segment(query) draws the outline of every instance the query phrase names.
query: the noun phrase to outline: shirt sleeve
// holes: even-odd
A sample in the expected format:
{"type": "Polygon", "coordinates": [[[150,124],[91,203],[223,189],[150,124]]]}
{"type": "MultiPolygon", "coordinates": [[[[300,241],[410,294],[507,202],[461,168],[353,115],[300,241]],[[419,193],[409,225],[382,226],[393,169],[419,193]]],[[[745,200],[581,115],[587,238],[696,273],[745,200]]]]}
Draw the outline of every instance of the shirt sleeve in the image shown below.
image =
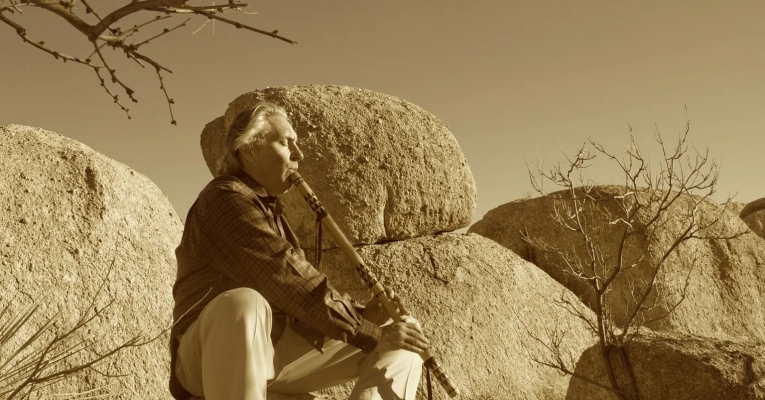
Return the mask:
{"type": "Polygon", "coordinates": [[[209,201],[203,225],[206,231],[204,248],[209,250],[206,255],[213,267],[238,284],[255,289],[273,306],[329,337],[349,343],[366,352],[373,351],[381,335],[381,328],[362,318],[357,310],[358,304],[347,295],[341,294],[331,287],[326,276],[314,268],[304,257],[302,252],[296,251],[290,243],[273,230],[263,210],[252,200],[238,191],[222,190],[209,201]]]}

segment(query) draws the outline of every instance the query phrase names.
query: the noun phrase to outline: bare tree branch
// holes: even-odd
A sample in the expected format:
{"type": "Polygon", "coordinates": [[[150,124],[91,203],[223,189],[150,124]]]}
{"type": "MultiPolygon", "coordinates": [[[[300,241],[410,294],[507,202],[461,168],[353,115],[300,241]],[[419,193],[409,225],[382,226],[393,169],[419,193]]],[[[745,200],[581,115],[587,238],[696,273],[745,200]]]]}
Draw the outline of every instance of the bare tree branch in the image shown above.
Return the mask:
{"type": "Polygon", "coordinates": [[[128,109],[122,105],[119,101],[118,96],[113,94],[108,88],[105,83],[104,79],[101,77],[100,72],[98,68],[95,68],[94,70],[100,82],[100,84],[109,95],[113,98],[114,102],[115,103],[125,112],[129,120],[131,117],[129,113],[129,109],[128,109]]]}
{"type": "Polygon", "coordinates": [[[103,50],[107,46],[115,50],[122,50],[127,57],[144,69],[148,63],[155,68],[161,88],[168,104],[172,124],[177,124],[173,114],[173,101],[166,89],[161,71],[173,72],[149,56],[138,52],[139,48],[172,32],[187,25],[189,19],[175,26],[165,28],[146,39],[134,44],[128,44],[125,40],[136,34],[145,27],[170,18],[175,14],[197,15],[209,20],[217,20],[233,26],[239,29],[244,29],[292,44],[296,42],[278,34],[278,30],[269,31],[258,28],[218,15],[228,11],[249,14],[241,11],[250,4],[231,0],[227,4],[215,5],[197,5],[189,4],[191,0],[135,0],[104,14],[100,13],[90,4],[89,0],[81,0],[84,12],[75,6],[77,0],[23,0],[25,4],[19,4],[14,0],[10,0],[10,6],[0,7],[0,21],[13,28],[25,42],[63,61],[73,61],[93,68],[101,84],[112,99],[130,117],[129,110],[120,102],[118,96],[107,87],[100,74],[99,67],[105,67],[110,74],[111,82],[121,87],[133,102],[137,102],[132,89],[117,76],[115,69],[111,67],[103,50]],[[25,5],[34,6],[49,11],[67,22],[85,36],[92,44],[95,51],[86,58],[73,57],[45,46],[44,42],[31,40],[27,35],[23,24],[10,19],[6,14],[21,13],[20,7],[25,5]],[[152,19],[124,30],[119,25],[126,17],[146,13],[161,13],[152,19]],[[104,65],[91,64],[91,59],[96,53],[104,65]],[[97,22],[92,24],[83,19],[90,14],[96,17],[97,22]]]}
{"type": "Polygon", "coordinates": [[[138,25],[135,25],[131,28],[123,32],[121,36],[123,39],[139,31],[139,29],[149,25],[156,22],[167,19],[173,17],[169,15],[161,16],[163,15],[156,15],[154,18],[146,22],[142,23],[138,25]]]}
{"type": "Polygon", "coordinates": [[[86,0],[80,0],[86,7],[86,14],[92,13],[98,20],[100,22],[102,22],[102,19],[96,11],[88,4],[86,0]]]}
{"type": "Polygon", "coordinates": [[[28,38],[25,28],[9,19],[0,10],[0,21],[5,23],[14,28],[19,36],[27,43],[43,51],[52,55],[57,59],[61,59],[64,61],[71,61],[89,66],[95,68],[102,67],[99,65],[91,64],[89,60],[85,60],[75,57],[70,56],[49,48],[45,46],[43,41],[34,41],[28,38]]]}
{"type": "Polygon", "coordinates": [[[177,125],[177,121],[174,118],[172,110],[172,105],[174,104],[174,100],[170,98],[164,85],[163,79],[161,74],[161,70],[157,67],[156,72],[160,81],[160,87],[165,95],[170,111],[171,119],[171,124],[176,125],[177,125]]]}
{"type": "Polygon", "coordinates": [[[205,16],[209,19],[213,19],[218,20],[233,26],[239,29],[244,29],[275,38],[290,44],[298,44],[297,42],[282,36],[278,35],[278,30],[271,31],[271,32],[252,27],[220,16],[212,12],[189,9],[174,8],[166,7],[163,8],[158,7],[154,8],[150,8],[149,10],[163,12],[185,13],[192,12],[196,14],[205,16]]]}
{"type": "Polygon", "coordinates": [[[102,53],[100,48],[99,48],[94,41],[93,45],[95,50],[101,60],[104,64],[104,66],[110,74],[112,83],[116,83],[120,85],[125,91],[131,100],[136,104],[138,100],[133,97],[134,91],[125,84],[117,77],[115,69],[109,67],[102,53]]]}
{"type": "Polygon", "coordinates": [[[130,47],[136,49],[143,45],[148,43],[153,40],[171,32],[181,27],[186,26],[187,22],[191,19],[189,18],[182,23],[170,29],[166,28],[160,33],[152,37],[130,47]]]}

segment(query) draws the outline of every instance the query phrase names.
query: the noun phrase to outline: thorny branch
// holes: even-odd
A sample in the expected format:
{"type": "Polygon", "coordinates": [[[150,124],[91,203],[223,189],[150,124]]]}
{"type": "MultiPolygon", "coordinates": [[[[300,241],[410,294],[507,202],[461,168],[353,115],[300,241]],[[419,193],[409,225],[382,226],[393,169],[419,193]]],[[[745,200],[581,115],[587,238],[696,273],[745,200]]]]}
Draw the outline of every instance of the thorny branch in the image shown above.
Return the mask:
{"type": "Polygon", "coordinates": [[[186,25],[189,19],[172,28],[164,28],[159,32],[136,44],[126,44],[126,39],[138,33],[142,29],[178,14],[198,15],[208,20],[217,20],[240,29],[244,29],[292,44],[296,42],[278,34],[278,30],[269,31],[257,28],[219,15],[229,11],[250,14],[243,11],[249,4],[232,0],[224,4],[198,5],[189,4],[194,0],[133,0],[127,4],[103,15],[98,13],[87,0],[80,0],[85,11],[76,6],[77,0],[0,0],[1,6],[7,1],[11,5],[0,8],[0,21],[14,29],[24,42],[65,62],[70,61],[85,65],[94,70],[102,87],[120,108],[131,118],[129,111],[119,100],[118,96],[109,89],[101,75],[99,69],[105,67],[109,73],[112,84],[119,86],[133,102],[137,102],[133,90],[124,82],[118,78],[116,69],[109,67],[105,56],[101,50],[108,46],[115,50],[121,50],[129,58],[145,68],[144,62],[154,67],[162,90],[168,105],[172,124],[178,124],[173,115],[174,101],[167,92],[161,71],[172,72],[151,57],[138,52],[139,48],[156,40],[186,25]],[[59,16],[84,35],[96,50],[85,59],[71,56],[44,45],[44,41],[35,41],[28,36],[23,24],[8,18],[10,14],[22,14],[21,6],[41,8],[59,16]],[[148,21],[124,30],[120,24],[124,18],[137,14],[143,15],[147,13],[160,13],[148,21]],[[98,22],[92,25],[85,20],[87,13],[95,16],[98,22]],[[103,65],[91,63],[91,58],[97,54],[103,65]]]}

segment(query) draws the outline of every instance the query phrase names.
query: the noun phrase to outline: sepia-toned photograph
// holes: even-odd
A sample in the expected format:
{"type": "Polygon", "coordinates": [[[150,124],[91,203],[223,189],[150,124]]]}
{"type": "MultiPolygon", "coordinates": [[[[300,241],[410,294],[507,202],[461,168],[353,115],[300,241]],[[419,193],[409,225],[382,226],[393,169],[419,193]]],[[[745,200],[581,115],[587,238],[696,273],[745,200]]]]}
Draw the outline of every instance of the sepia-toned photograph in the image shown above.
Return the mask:
{"type": "Polygon", "coordinates": [[[0,397],[5,400],[765,400],[765,150],[765,3],[760,1],[366,0],[0,0],[0,397]]]}

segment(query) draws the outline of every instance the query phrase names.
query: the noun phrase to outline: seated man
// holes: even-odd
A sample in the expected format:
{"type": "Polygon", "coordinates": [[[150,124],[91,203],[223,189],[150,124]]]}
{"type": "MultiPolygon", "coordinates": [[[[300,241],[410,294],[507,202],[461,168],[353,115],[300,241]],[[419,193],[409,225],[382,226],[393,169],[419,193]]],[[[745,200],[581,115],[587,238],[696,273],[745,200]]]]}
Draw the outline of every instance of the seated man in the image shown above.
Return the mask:
{"type": "Polygon", "coordinates": [[[295,236],[281,212],[278,197],[292,187],[289,176],[303,158],[295,133],[282,108],[270,103],[261,103],[238,114],[228,133],[225,151],[216,177],[201,192],[188,214],[182,240],[176,251],[178,266],[177,279],[173,289],[175,324],[171,331],[171,368],[170,391],[178,400],[196,396],[211,400],[265,400],[267,391],[286,393],[307,393],[358,379],[350,397],[354,400],[414,400],[422,367],[421,355],[429,346],[416,320],[386,324],[387,316],[374,298],[365,308],[331,286],[326,277],[307,262],[295,236]]]}

